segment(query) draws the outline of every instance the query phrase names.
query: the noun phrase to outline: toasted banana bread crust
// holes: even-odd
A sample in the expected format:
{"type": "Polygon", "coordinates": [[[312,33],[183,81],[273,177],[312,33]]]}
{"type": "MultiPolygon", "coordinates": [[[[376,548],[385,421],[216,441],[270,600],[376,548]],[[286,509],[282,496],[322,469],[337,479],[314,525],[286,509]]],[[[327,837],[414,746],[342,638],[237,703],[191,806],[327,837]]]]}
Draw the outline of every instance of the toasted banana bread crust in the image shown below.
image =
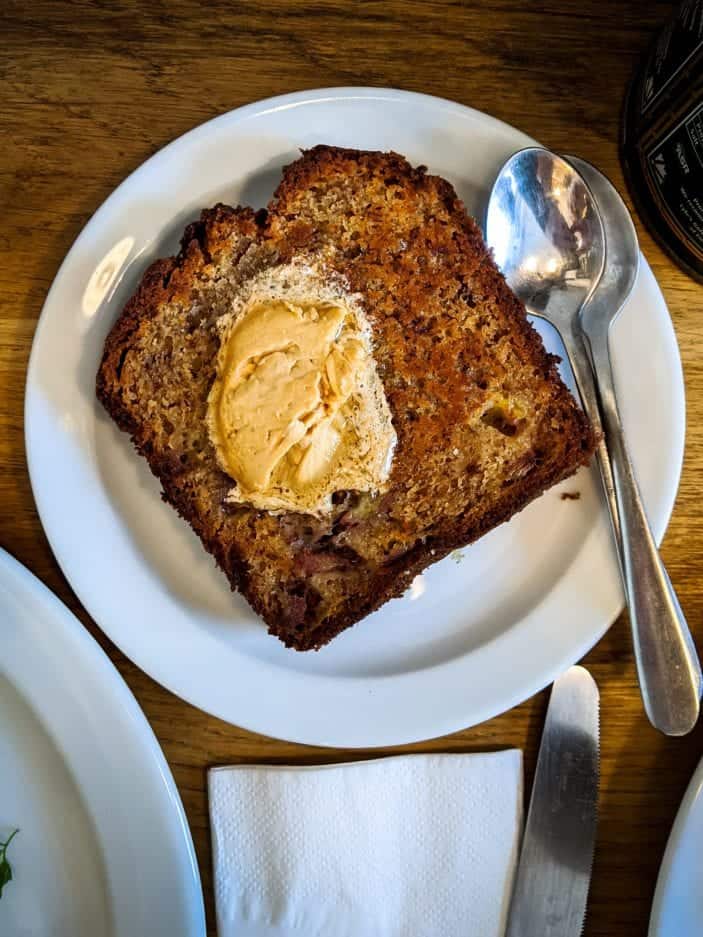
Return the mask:
{"type": "Polygon", "coordinates": [[[549,356],[486,249],[479,230],[448,183],[392,153],[363,152],[318,145],[288,167],[266,212],[218,205],[185,230],[179,255],[152,264],[107,338],[97,378],[97,395],[120,428],[127,432],[163,486],[163,496],[192,527],[230,580],[285,645],[301,650],[317,648],[391,598],[402,594],[417,573],[449,552],[475,540],[588,461],[594,449],[594,432],[558,376],[555,357],[549,356]],[[220,470],[206,428],[207,397],[214,379],[218,343],[217,322],[242,284],[262,270],[302,258],[321,265],[362,299],[372,331],[375,359],[393,417],[397,443],[386,494],[338,492],[332,514],[323,518],[291,513],[276,515],[225,500],[233,481],[220,470]]]}

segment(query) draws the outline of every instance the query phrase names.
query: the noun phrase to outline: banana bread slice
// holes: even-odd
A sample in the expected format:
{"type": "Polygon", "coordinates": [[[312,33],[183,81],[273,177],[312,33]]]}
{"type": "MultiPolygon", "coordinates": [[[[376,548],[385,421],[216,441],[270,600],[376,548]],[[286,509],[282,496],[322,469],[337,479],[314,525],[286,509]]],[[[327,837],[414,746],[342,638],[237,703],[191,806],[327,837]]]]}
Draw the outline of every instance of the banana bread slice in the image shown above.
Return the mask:
{"type": "Polygon", "coordinates": [[[316,146],[287,168],[267,211],[217,205],[185,230],[179,255],[153,263],[108,336],[97,377],[97,396],[161,481],[163,496],[190,524],[230,580],[287,646],[300,650],[317,649],[391,598],[402,594],[418,571],[505,521],[548,488],[588,462],[595,446],[592,428],[559,377],[556,365],[497,269],[477,227],[447,181],[412,166],[400,155],[316,146]],[[360,297],[371,329],[375,362],[387,399],[397,440],[386,490],[377,494],[343,490],[334,493],[332,510],[320,516],[302,513],[272,513],[228,500],[233,481],[219,466],[207,426],[208,396],[213,384],[220,341],[217,324],[253,277],[298,262],[360,297]]]}

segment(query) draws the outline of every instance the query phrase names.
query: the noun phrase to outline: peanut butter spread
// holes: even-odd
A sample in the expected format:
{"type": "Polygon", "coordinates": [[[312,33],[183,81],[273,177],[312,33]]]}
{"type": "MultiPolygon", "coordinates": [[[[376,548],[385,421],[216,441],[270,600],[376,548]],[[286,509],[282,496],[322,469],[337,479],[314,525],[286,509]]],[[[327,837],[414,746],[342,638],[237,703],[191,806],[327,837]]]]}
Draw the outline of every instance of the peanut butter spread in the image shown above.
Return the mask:
{"type": "Polygon", "coordinates": [[[270,297],[250,303],[222,331],[216,378],[208,398],[208,428],[221,468],[237,482],[228,499],[273,512],[288,511],[319,514],[331,509],[331,495],[338,490],[380,491],[388,476],[395,437],[388,406],[372,355],[369,339],[357,312],[340,302],[291,301],[270,297]]]}

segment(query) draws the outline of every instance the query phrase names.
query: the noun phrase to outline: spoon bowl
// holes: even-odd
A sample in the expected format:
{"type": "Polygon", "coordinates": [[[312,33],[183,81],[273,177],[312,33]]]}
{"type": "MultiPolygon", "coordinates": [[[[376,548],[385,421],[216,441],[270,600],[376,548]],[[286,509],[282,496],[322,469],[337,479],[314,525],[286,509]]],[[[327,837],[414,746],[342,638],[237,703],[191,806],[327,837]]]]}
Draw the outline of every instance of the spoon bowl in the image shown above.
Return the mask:
{"type": "Polygon", "coordinates": [[[572,331],[575,316],[600,280],[604,268],[605,254],[604,232],[598,211],[590,192],[581,177],[567,161],[540,147],[529,147],[514,154],[503,167],[494,184],[489,200],[486,218],[486,239],[493,250],[495,259],[511,287],[532,314],[548,319],[557,328],[566,344],[572,331]]]}
{"type": "Polygon", "coordinates": [[[577,157],[565,156],[566,160],[576,169],[588,185],[598,206],[606,242],[606,261],[598,288],[598,303],[585,303],[581,316],[581,324],[585,335],[594,334],[596,330],[608,329],[619,315],[635,284],[639,268],[640,252],[636,230],[630,214],[618,192],[606,177],[587,161],[577,157]]]}

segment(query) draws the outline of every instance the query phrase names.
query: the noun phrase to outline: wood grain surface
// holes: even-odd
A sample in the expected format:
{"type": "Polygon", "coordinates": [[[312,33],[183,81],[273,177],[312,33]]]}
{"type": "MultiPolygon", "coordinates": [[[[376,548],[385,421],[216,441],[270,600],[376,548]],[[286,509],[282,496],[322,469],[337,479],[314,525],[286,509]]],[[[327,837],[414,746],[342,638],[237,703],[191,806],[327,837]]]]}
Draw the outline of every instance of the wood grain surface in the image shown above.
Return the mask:
{"type": "MultiPolygon", "coordinates": [[[[308,763],[367,757],[370,753],[314,749],[257,736],[209,717],[159,687],[112,646],[81,608],[54,561],[35,510],[25,462],[22,409],[26,366],[36,321],[58,266],[87,219],[125,176],[167,142],[206,119],[254,100],[298,89],[348,84],[392,86],[440,95],[486,111],[517,126],[555,150],[576,152],[599,166],[623,189],[616,142],[624,86],[652,33],[671,13],[672,3],[635,0],[579,0],[468,2],[409,0],[289,3],[279,0],[198,3],[193,0],[69,2],[4,0],[0,14],[0,131],[0,202],[4,219],[0,235],[0,544],[36,573],[80,618],[110,655],[138,699],[159,738],[183,798],[199,858],[210,930],[214,934],[209,836],[205,787],[207,766],[241,762],[308,763]]],[[[658,867],[676,809],[703,748],[703,726],[681,741],[658,735],[645,720],[638,692],[627,623],[622,616],[586,660],[602,691],[602,768],[601,821],[586,935],[590,937],[639,937],[645,933],[658,867]]],[[[640,240],[669,304],[681,349],[688,401],[687,450],[680,492],[662,552],[700,647],[703,634],[700,479],[703,468],[703,291],[664,256],[638,221],[640,240]]],[[[516,745],[524,749],[530,781],[547,701],[543,694],[477,728],[401,750],[461,752],[516,745]]]]}

